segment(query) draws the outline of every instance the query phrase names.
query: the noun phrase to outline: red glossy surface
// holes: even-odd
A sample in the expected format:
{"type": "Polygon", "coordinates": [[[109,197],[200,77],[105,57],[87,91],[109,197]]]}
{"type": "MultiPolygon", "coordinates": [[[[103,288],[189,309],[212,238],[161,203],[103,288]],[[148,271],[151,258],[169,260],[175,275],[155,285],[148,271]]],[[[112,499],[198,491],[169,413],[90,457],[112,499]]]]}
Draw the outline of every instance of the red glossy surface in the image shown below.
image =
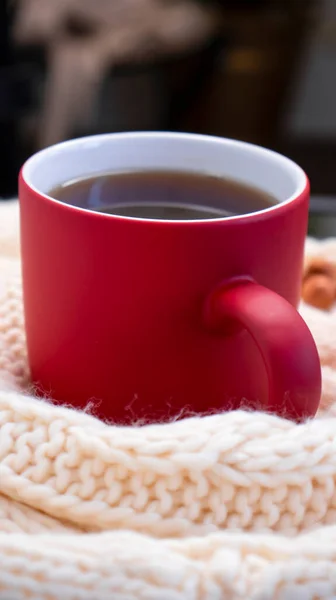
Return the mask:
{"type": "MultiPolygon", "coordinates": [[[[211,329],[223,335],[233,335],[244,327],[251,335],[264,361],[268,379],[268,395],[267,404],[263,403],[261,408],[278,413],[285,417],[298,420],[315,413],[318,407],[321,390],[321,373],[319,359],[315,343],[306,324],[293,306],[278,294],[245,278],[233,280],[221,286],[211,294],[206,305],[205,318],[211,329]]],[[[256,402],[256,408],[260,408],[256,402]]]]}
{"type": "Polygon", "coordinates": [[[320,391],[320,372],[316,350],[309,333],[294,309],[299,299],[304,240],[306,234],[309,188],[291,202],[280,205],[277,209],[236,219],[194,222],[139,221],[79,210],[54,202],[30,188],[20,176],[21,221],[25,314],[29,356],[33,379],[53,398],[83,408],[90,400],[97,404],[96,413],[103,417],[121,422],[137,419],[161,419],[189,411],[220,411],[240,405],[242,397],[255,405],[282,412],[289,397],[292,404],[288,409],[291,416],[313,415],[317,408],[320,391]],[[240,318],[247,329],[230,329],[228,334],[211,331],[203,318],[204,306],[210,293],[222,282],[238,276],[248,276],[271,292],[250,284],[245,288],[231,288],[221,297],[223,317],[240,318]]]}

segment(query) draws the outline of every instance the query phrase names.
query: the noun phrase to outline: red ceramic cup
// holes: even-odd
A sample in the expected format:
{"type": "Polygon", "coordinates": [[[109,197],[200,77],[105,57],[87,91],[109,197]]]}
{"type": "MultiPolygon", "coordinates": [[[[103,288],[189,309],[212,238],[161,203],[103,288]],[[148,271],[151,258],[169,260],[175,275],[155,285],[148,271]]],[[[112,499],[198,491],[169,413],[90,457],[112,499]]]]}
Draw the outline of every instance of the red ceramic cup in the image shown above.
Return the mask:
{"type": "Polygon", "coordinates": [[[259,408],[299,420],[316,412],[320,396],[321,380],[318,354],[309,330],[297,312],[308,211],[309,183],[303,171],[287,158],[262,148],[231,140],[195,135],[167,133],[127,133],[103,135],[66,142],[41,151],[26,162],[20,176],[21,230],[25,313],[29,358],[33,381],[54,398],[82,408],[92,401],[99,416],[121,422],[139,420],[163,420],[180,414],[222,411],[242,406],[259,408]],[[163,221],[113,216],[67,205],[50,197],[47,193],[56,185],[72,179],[106,172],[163,169],[204,172],[239,180],[275,195],[279,204],[256,213],[214,220],[182,221],[163,221]]]}

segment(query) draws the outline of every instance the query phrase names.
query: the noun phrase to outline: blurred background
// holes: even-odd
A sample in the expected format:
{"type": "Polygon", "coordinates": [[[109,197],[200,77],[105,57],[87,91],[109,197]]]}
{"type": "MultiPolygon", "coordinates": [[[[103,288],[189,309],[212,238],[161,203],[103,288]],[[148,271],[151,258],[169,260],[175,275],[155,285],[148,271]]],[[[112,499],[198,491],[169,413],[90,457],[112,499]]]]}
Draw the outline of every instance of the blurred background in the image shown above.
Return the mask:
{"type": "Polygon", "coordinates": [[[128,130],[178,130],[213,134],[241,139],[270,147],[286,154],[298,162],[308,173],[312,186],[310,232],[316,235],[336,235],[336,0],[2,0],[0,11],[0,197],[7,198],[17,194],[17,173],[22,162],[36,150],[65,139],[101,132],[128,130]]]}

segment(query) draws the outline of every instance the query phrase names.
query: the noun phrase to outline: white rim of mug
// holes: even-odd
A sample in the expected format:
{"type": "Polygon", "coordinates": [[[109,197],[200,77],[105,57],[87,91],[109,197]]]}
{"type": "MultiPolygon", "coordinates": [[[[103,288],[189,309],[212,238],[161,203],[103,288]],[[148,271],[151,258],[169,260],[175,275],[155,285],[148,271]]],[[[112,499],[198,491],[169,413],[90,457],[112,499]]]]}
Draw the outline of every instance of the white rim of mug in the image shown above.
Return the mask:
{"type": "Polygon", "coordinates": [[[43,149],[32,155],[23,165],[21,169],[21,176],[26,185],[36,194],[48,201],[66,208],[83,213],[88,213],[92,216],[105,219],[109,218],[132,221],[161,224],[181,224],[185,226],[189,224],[209,224],[223,221],[228,222],[264,218],[282,209],[301,197],[304,192],[309,188],[309,181],[307,175],[301,167],[289,158],[273,150],[251,143],[224,137],[209,135],[189,133],[151,131],[139,132],[106,133],[76,138],[58,143],[43,149]],[[66,147],[88,145],[96,146],[100,141],[108,138],[115,140],[122,139],[143,139],[148,138],[160,140],[171,139],[178,141],[188,139],[203,143],[208,143],[228,146],[233,146],[238,149],[251,151],[263,158],[271,157],[282,163],[285,168],[291,171],[296,180],[296,189],[288,198],[262,210],[244,214],[208,219],[198,219],[182,220],[156,219],[133,217],[103,213],[89,209],[65,203],[52,197],[38,189],[30,180],[30,170],[43,158],[49,155],[58,154],[66,147]]]}

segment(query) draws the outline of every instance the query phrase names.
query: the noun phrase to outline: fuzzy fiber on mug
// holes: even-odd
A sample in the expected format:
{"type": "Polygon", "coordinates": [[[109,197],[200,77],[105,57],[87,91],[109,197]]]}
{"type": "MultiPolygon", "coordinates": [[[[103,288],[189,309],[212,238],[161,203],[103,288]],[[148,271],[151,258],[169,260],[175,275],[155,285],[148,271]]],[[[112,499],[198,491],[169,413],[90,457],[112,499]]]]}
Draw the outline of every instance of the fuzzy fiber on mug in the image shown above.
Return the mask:
{"type": "MultiPolygon", "coordinates": [[[[85,413],[34,398],[29,381],[23,323],[18,232],[18,204],[13,202],[0,206],[0,598],[4,600],[222,600],[228,599],[283,600],[331,599],[336,597],[336,401],[336,314],[301,305],[301,312],[311,329],[319,349],[323,374],[323,396],[318,417],[300,425],[267,414],[238,411],[205,417],[196,417],[168,424],[137,427],[119,427],[106,424],[85,413]]],[[[323,257],[336,265],[336,239],[319,243],[309,240],[306,249],[306,260],[323,257]]],[[[64,401],[71,407],[71,397],[64,401]]]]}

